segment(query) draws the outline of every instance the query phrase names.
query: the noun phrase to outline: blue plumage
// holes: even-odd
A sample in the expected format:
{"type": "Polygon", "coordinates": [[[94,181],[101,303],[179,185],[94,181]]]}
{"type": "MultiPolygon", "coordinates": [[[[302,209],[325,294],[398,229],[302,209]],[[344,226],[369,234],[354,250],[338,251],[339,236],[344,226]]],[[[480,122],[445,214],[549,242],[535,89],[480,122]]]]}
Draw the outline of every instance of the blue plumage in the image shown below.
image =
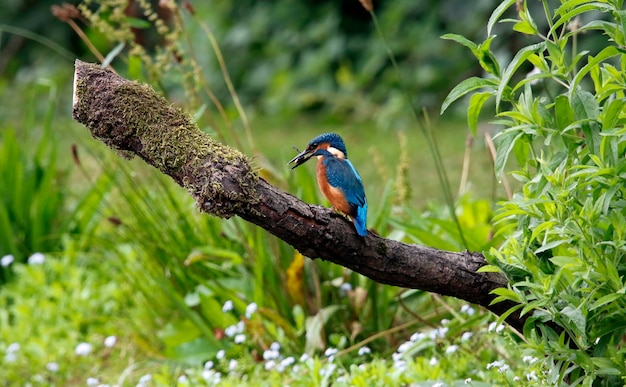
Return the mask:
{"type": "Polygon", "coordinates": [[[320,188],[324,195],[334,207],[348,215],[353,219],[357,233],[362,236],[367,236],[366,222],[367,216],[367,201],[361,177],[347,157],[347,150],[341,137],[334,133],[327,133],[318,136],[311,141],[305,150],[289,162],[295,164],[294,168],[302,164],[312,157],[318,157],[317,175],[320,188]]]}

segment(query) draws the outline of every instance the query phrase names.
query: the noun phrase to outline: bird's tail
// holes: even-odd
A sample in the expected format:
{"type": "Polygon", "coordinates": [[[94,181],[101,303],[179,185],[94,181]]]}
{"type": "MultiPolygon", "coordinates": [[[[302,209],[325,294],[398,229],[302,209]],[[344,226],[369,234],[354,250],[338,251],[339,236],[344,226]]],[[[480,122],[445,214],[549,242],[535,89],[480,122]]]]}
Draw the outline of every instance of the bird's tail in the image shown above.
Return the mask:
{"type": "Polygon", "coordinates": [[[364,205],[357,208],[357,214],[353,219],[354,223],[357,233],[361,236],[367,236],[368,232],[366,227],[367,211],[367,203],[364,203],[364,205]]]}

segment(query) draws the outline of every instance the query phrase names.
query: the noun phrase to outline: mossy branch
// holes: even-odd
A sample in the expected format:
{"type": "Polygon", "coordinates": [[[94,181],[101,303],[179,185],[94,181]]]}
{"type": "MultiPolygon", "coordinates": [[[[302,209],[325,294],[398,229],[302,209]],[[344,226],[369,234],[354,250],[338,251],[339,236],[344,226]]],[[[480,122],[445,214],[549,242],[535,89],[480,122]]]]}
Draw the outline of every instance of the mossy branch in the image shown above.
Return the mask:
{"type": "MultiPolygon", "coordinates": [[[[481,254],[449,252],[385,239],[371,233],[364,238],[358,236],[350,222],[330,209],[305,203],[295,197],[272,186],[255,173],[246,156],[236,150],[217,142],[199,130],[187,114],[170,104],[150,87],[124,79],[97,65],[76,61],[73,113],[75,119],[89,128],[93,136],[115,149],[137,155],[162,172],[170,176],[193,196],[201,210],[220,217],[238,216],[261,227],[285,241],[308,257],[325,259],[358,272],[380,283],[428,291],[451,296],[483,306],[497,314],[502,314],[514,305],[506,302],[490,305],[495,297],[490,291],[507,285],[506,277],[498,273],[480,273],[476,271],[487,263],[481,254]]],[[[506,320],[521,332],[525,318],[514,312],[506,320]]]]}

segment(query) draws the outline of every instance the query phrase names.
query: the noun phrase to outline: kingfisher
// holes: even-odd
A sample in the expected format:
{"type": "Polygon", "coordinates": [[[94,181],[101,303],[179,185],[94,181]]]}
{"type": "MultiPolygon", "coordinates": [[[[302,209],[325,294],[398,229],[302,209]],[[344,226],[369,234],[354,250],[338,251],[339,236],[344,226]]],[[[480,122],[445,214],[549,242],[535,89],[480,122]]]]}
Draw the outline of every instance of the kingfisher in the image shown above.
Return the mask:
{"type": "Polygon", "coordinates": [[[366,226],[367,210],[368,206],[364,189],[360,175],[348,159],[346,147],[342,138],[337,133],[324,133],[311,140],[306,149],[293,158],[288,164],[294,164],[291,169],[298,167],[314,156],[318,158],[317,167],[317,179],[320,190],[334,208],[351,217],[358,235],[365,237],[368,233],[366,226]]]}

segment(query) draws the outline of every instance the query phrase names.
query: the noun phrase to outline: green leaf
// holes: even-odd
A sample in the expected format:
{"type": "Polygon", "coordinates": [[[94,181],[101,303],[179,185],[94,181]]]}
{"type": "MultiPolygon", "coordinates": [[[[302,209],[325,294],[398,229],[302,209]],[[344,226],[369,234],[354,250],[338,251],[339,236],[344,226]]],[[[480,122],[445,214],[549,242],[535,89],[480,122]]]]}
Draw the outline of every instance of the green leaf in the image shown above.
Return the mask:
{"type": "Polygon", "coordinates": [[[130,17],[126,17],[125,20],[127,24],[133,28],[140,29],[147,29],[151,27],[151,23],[146,20],[138,18],[130,17]]]}
{"type": "Polygon", "coordinates": [[[474,90],[484,88],[489,88],[493,90],[497,84],[497,81],[493,79],[486,79],[478,77],[472,77],[463,81],[454,87],[450,92],[443,102],[441,107],[440,114],[443,114],[445,111],[452,103],[466,94],[474,90]]]}
{"type": "Polygon", "coordinates": [[[589,311],[592,311],[601,307],[605,305],[613,302],[619,299],[624,298],[624,294],[616,293],[612,293],[599,298],[589,309],[589,311]]]}
{"type": "Polygon", "coordinates": [[[600,128],[596,120],[597,120],[600,112],[598,102],[593,94],[579,88],[573,94],[571,98],[571,104],[577,119],[582,121],[581,124],[581,128],[585,137],[585,142],[590,152],[596,155],[600,154],[600,145],[601,139],[600,132],[600,128]]]}
{"type": "Polygon", "coordinates": [[[571,307],[572,306],[566,306],[560,313],[573,325],[569,325],[569,328],[573,330],[579,337],[586,341],[586,318],[583,314],[580,309],[571,307]]]}
{"type": "Polygon", "coordinates": [[[464,46],[469,48],[473,53],[477,50],[478,46],[477,44],[473,42],[461,35],[455,34],[445,34],[441,36],[442,39],[455,41],[456,42],[464,46]]]}
{"type": "Polygon", "coordinates": [[[514,23],[513,30],[514,30],[521,33],[529,35],[534,35],[537,31],[536,29],[530,22],[526,21],[521,21],[515,24],[514,23]]]}
{"type": "Polygon", "coordinates": [[[497,266],[491,265],[487,265],[480,267],[477,271],[478,273],[489,272],[493,272],[500,273],[501,271],[497,266]]]}
{"type": "Polygon", "coordinates": [[[220,248],[212,246],[202,246],[195,249],[191,252],[185,260],[184,263],[187,266],[203,260],[224,260],[231,261],[232,265],[237,265],[243,263],[243,259],[240,254],[234,251],[228,249],[220,248]]]}
{"type": "Polygon", "coordinates": [[[476,131],[478,127],[478,119],[485,103],[493,94],[492,92],[488,91],[484,91],[480,93],[474,93],[470,99],[469,107],[468,105],[467,110],[467,124],[472,132],[472,136],[476,137],[476,131]]]}
{"type": "Polygon", "coordinates": [[[104,59],[104,60],[101,65],[104,69],[105,68],[110,65],[113,60],[121,53],[125,46],[125,42],[121,42],[108,53],[104,59]]]}
{"type": "Polygon", "coordinates": [[[575,115],[570,105],[570,100],[564,95],[560,95],[556,97],[555,104],[555,110],[554,114],[556,119],[556,126],[561,132],[575,121],[575,115]]]}
{"type": "Polygon", "coordinates": [[[508,0],[503,2],[494,10],[489,19],[487,27],[487,35],[490,36],[493,28],[500,18],[505,11],[514,4],[516,3],[516,0],[508,0]]]}
{"type": "Polygon", "coordinates": [[[495,36],[491,36],[478,46],[474,53],[474,54],[479,61],[479,63],[484,70],[488,73],[498,77],[500,76],[500,69],[499,64],[494,54],[491,52],[490,47],[491,43],[495,37],[495,36]]]}
{"type": "MultiPolygon", "coordinates": [[[[491,293],[499,296],[501,296],[496,299],[502,298],[503,299],[510,300],[516,302],[521,302],[521,298],[520,298],[519,294],[508,288],[497,288],[493,290],[492,289],[491,293]]],[[[495,300],[490,303],[494,305],[497,301],[495,300]]]]}
{"type": "Polygon", "coordinates": [[[131,79],[138,80],[142,79],[142,73],[143,65],[142,61],[140,57],[135,55],[131,55],[128,59],[128,77],[131,79]]]}
{"type": "Polygon", "coordinates": [[[343,307],[340,305],[332,305],[322,308],[317,314],[306,319],[306,337],[305,352],[310,353],[316,349],[325,349],[324,326],[331,316],[343,307]]]}
{"type": "Polygon", "coordinates": [[[578,86],[584,77],[595,67],[600,63],[620,54],[616,47],[612,46],[608,46],[602,50],[594,57],[590,56],[587,64],[578,71],[575,76],[570,87],[570,93],[574,93],[578,90],[578,86]]]}
{"type": "Polygon", "coordinates": [[[543,51],[546,47],[545,43],[541,42],[533,45],[528,46],[523,48],[519,51],[517,53],[505,70],[499,83],[498,89],[496,95],[496,109],[498,109],[501,101],[503,97],[505,89],[507,86],[509,81],[515,72],[526,60],[530,55],[543,51]]]}
{"type": "Polygon", "coordinates": [[[618,123],[621,115],[626,109],[626,105],[623,99],[616,99],[611,101],[608,107],[605,106],[603,113],[602,128],[603,131],[607,131],[614,128],[618,127],[618,123]]]}
{"type": "Polygon", "coordinates": [[[513,130],[509,130],[507,131],[503,131],[497,134],[494,138],[494,144],[496,148],[495,173],[498,178],[503,172],[510,153],[513,148],[515,144],[523,135],[523,131],[513,130]]]}

